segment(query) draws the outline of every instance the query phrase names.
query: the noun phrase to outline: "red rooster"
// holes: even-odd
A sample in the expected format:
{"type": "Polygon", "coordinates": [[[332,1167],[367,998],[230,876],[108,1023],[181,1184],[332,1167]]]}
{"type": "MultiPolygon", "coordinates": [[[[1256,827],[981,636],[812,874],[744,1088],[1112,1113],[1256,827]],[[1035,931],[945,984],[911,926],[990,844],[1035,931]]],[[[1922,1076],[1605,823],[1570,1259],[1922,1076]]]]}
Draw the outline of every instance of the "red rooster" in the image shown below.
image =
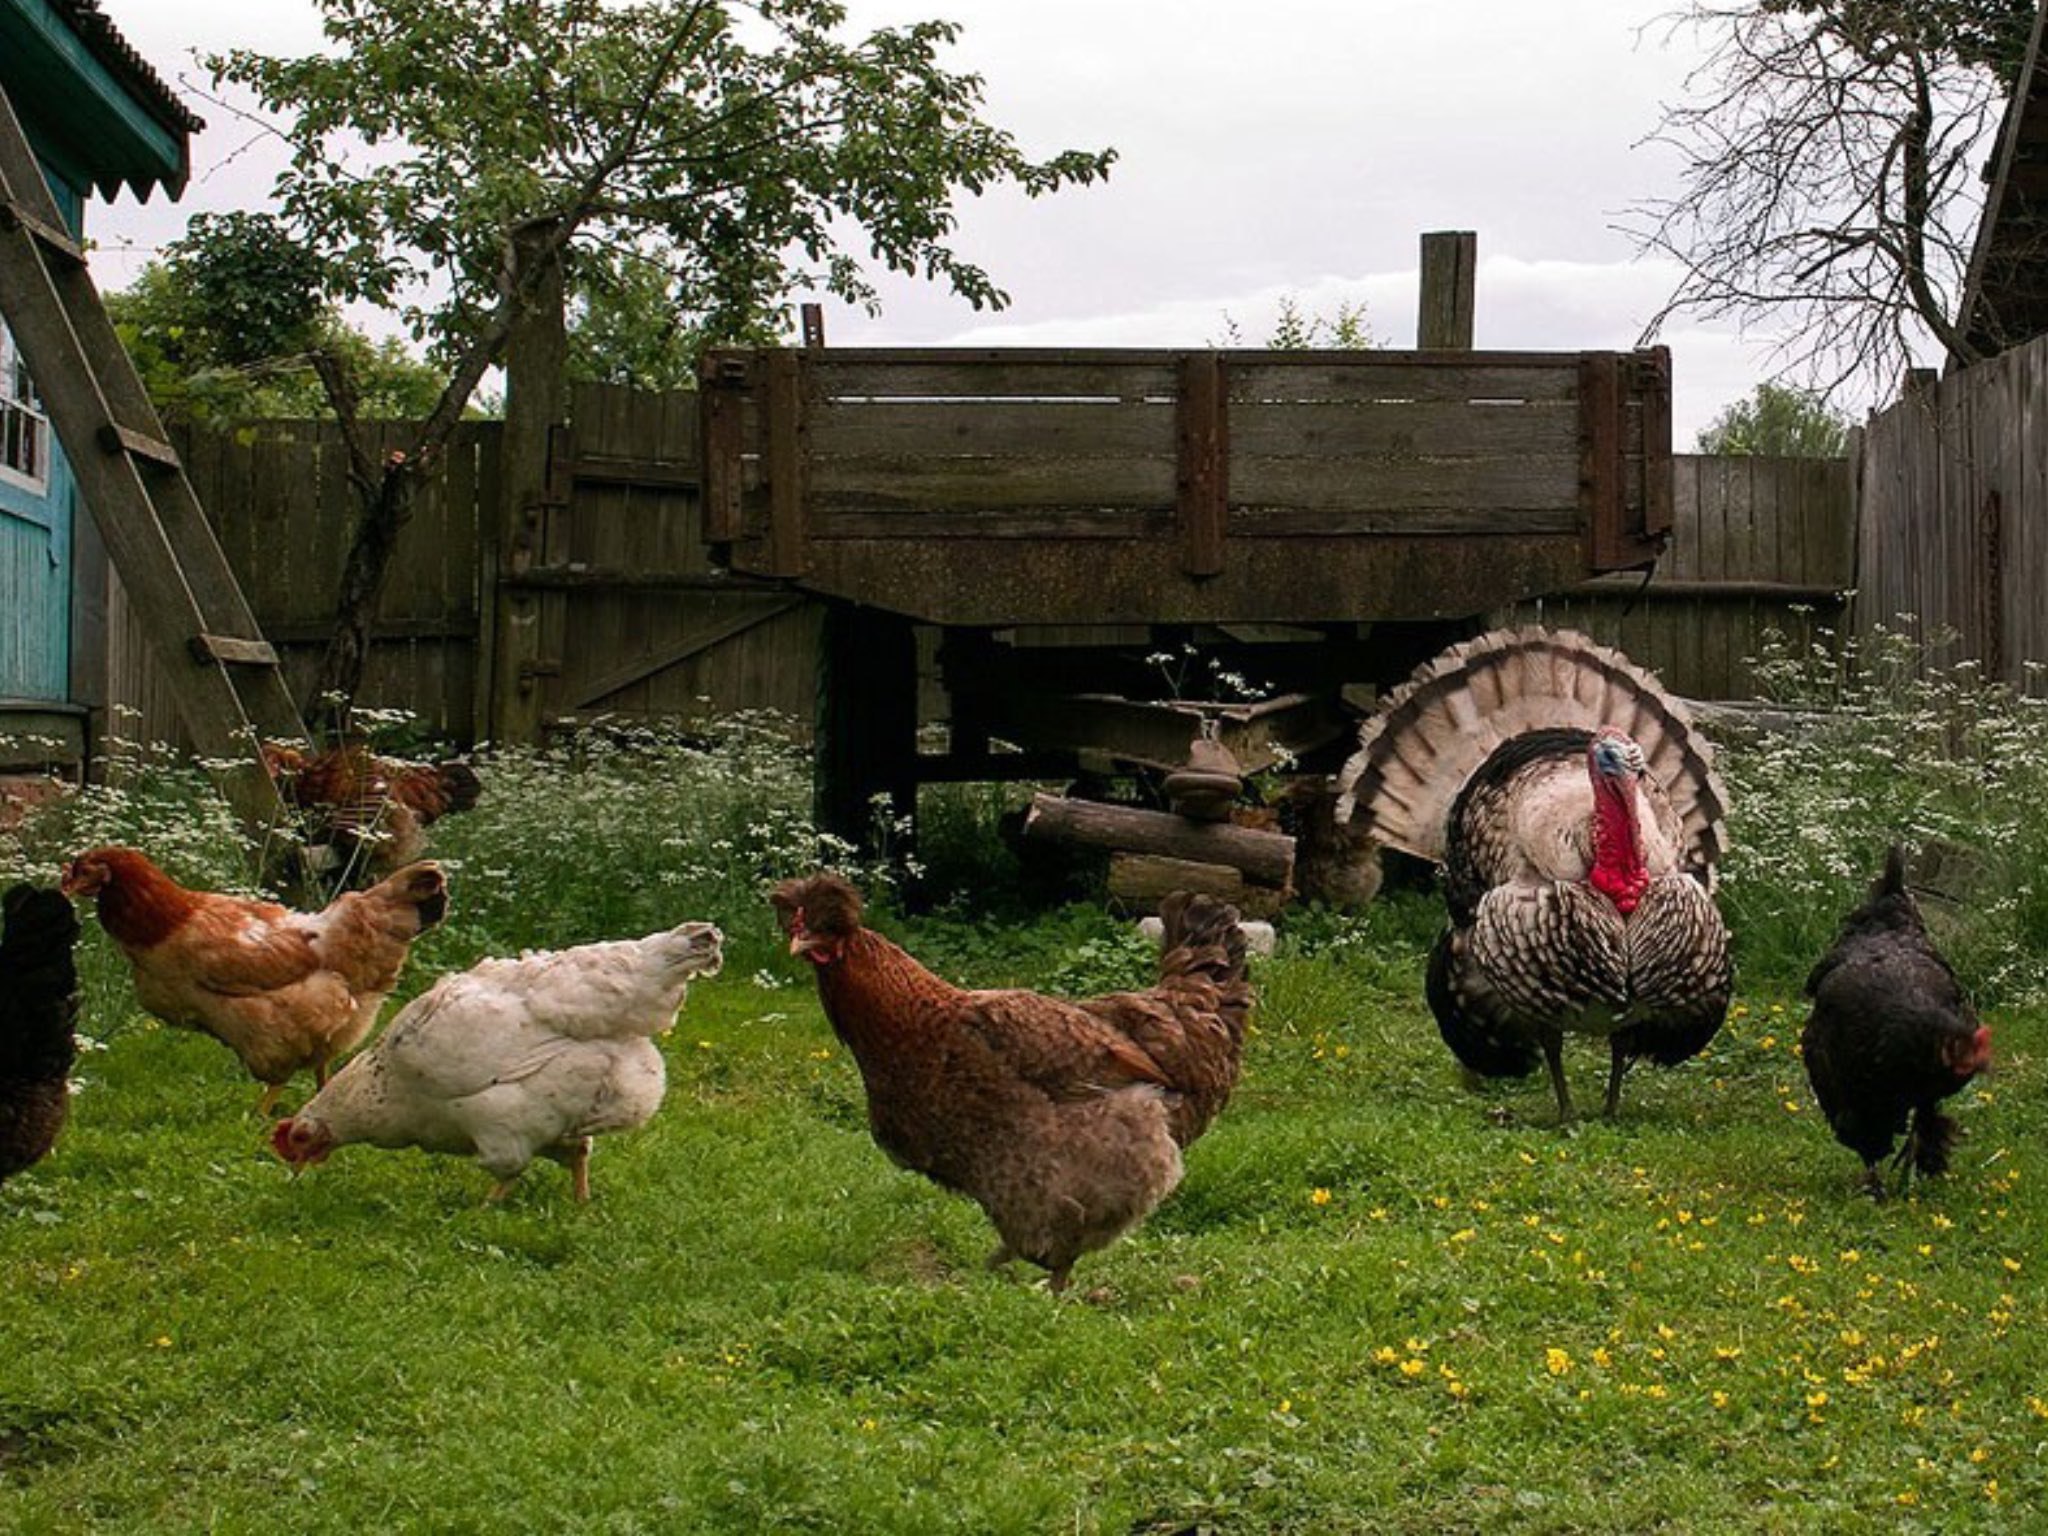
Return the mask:
{"type": "Polygon", "coordinates": [[[771,897],[794,952],[814,964],[826,1014],[863,1074],[873,1139],[894,1161],[978,1202],[1002,1238],[991,1266],[1022,1258],[1049,1270],[1052,1291],[1063,1291],[1078,1256],[1105,1247],[1144,1218],[1179,1183],[1181,1154],[1223,1109],[1236,1082],[1251,998],[1237,911],[1211,898],[1177,894],[1166,901],[1159,984],[1151,990],[1070,1002],[1023,990],[967,991],[941,980],[887,939],[863,926],[859,893],[837,876],[821,875],[780,885],[771,897]]]}
{"type": "Polygon", "coordinates": [[[478,802],[482,787],[472,767],[458,759],[426,764],[377,757],[358,743],[310,754],[274,743],[263,748],[263,758],[286,803],[303,814],[309,848],[324,851],[325,866],[380,877],[420,858],[426,847],[425,829],[443,816],[471,809],[478,802]]]}
{"type": "Polygon", "coordinates": [[[133,848],[101,847],[77,856],[64,872],[61,888],[68,897],[96,899],[101,925],[122,949],[133,969],[138,1001],[148,1012],[174,1026],[200,1030],[229,1046],[265,1088],[258,1113],[268,1115],[284,1083],[309,1066],[324,1086],[330,1066],[368,1035],[414,941],[446,914],[446,881],[438,864],[411,865],[366,891],[344,893],[317,914],[292,911],[274,903],[185,889],[133,848]]]}

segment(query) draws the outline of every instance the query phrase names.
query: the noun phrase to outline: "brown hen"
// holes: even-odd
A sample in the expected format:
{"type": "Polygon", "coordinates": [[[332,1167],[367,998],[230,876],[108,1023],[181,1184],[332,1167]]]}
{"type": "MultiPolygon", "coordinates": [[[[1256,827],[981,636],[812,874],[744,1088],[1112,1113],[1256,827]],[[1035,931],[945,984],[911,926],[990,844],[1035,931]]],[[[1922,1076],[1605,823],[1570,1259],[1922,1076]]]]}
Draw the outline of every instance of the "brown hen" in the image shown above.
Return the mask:
{"type": "Polygon", "coordinates": [[[167,1024],[202,1031],[229,1046],[265,1088],[258,1112],[267,1115],[284,1083],[307,1067],[324,1086],[330,1066],[367,1036],[406,959],[412,941],[446,914],[446,882],[438,864],[411,865],[366,891],[344,893],[317,914],[293,911],[274,903],[185,889],[133,848],[100,847],[76,857],[65,871],[61,888],[69,897],[95,897],[101,924],[131,962],[139,1004],[167,1024]]]}
{"type": "Polygon", "coordinates": [[[863,926],[861,898],[837,876],[820,875],[780,885],[771,897],[794,952],[814,963],[826,1014],[863,1074],[873,1139],[895,1162],[979,1203],[1002,1238],[991,1265],[1022,1258],[1049,1270],[1052,1290],[1061,1292],[1079,1255],[1105,1247],[1144,1218],[1177,1185],[1182,1173],[1181,1148],[1195,1141],[1224,1107],[1236,1083],[1251,998],[1237,911],[1211,898],[1177,893],[1165,902],[1160,979],[1153,989],[1072,1002],[1024,990],[967,991],[938,978],[892,942],[863,926]]]}
{"type": "Polygon", "coordinates": [[[411,763],[379,757],[358,744],[309,753],[273,743],[262,754],[285,802],[301,813],[309,849],[317,851],[323,874],[329,867],[353,875],[384,876],[421,857],[426,848],[425,829],[444,816],[473,808],[481,794],[481,784],[470,765],[455,759],[434,763],[411,763]]]}

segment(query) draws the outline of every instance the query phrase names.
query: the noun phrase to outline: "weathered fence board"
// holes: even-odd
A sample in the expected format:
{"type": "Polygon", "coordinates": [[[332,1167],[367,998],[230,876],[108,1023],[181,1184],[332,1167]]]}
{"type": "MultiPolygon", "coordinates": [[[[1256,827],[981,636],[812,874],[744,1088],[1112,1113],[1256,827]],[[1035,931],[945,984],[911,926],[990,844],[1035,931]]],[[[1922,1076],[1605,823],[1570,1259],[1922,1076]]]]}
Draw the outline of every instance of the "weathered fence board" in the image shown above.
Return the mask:
{"type": "Polygon", "coordinates": [[[1870,421],[1863,434],[1860,461],[1856,625],[1865,632],[1878,625],[1928,641],[1948,638],[1944,659],[1974,658],[1989,677],[2040,689],[2038,663],[2048,662],[2048,606],[2039,599],[2048,572],[2048,340],[2045,336],[1915,391],[1870,421]]]}
{"type": "Polygon", "coordinates": [[[1755,692],[1751,662],[1767,629],[1777,629],[1799,645],[1843,621],[1844,596],[1855,583],[1855,529],[1847,461],[1680,455],[1674,458],[1674,516],[1671,542],[1648,581],[1636,576],[1605,576],[1565,593],[1517,605],[1496,615],[1504,622],[1537,622],[1583,630],[1657,671],[1668,685],[1688,696],[1718,699],[1748,698],[1755,692]]]}

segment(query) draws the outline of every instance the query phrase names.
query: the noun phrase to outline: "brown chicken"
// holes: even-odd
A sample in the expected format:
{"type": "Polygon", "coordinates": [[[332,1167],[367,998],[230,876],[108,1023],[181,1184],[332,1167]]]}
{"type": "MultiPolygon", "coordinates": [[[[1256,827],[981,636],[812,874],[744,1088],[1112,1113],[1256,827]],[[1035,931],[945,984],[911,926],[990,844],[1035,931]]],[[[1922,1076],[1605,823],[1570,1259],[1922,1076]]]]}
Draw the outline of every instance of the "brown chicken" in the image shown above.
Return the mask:
{"type": "Polygon", "coordinates": [[[1151,990],[1070,1002],[1023,990],[966,991],[943,981],[890,941],[862,925],[861,898],[837,876],[820,875],[780,885],[771,897],[794,952],[815,964],[824,1010],[863,1074],[873,1139],[895,1162],[979,1203],[1002,1238],[991,1266],[1022,1258],[1047,1269],[1054,1293],[1063,1290],[1078,1256],[1105,1247],[1144,1218],[1176,1186],[1182,1174],[1181,1149],[1199,1137],[1225,1105],[1236,1083],[1251,996],[1237,911],[1211,898],[1177,893],[1165,902],[1160,982],[1151,990]]]}
{"type": "Polygon", "coordinates": [[[0,1183],[38,1162],[50,1151],[68,1116],[68,1077],[77,1052],[73,1027],[79,1004],[74,949],[80,926],[72,904],[55,891],[17,884],[0,897],[0,1015],[0,1183]]]}
{"type": "Polygon", "coordinates": [[[412,864],[367,891],[344,893],[319,913],[302,913],[268,902],[186,890],[134,849],[102,846],[76,857],[65,871],[61,887],[67,896],[96,898],[101,924],[133,966],[138,1001],[148,1012],[174,1026],[200,1030],[230,1047],[265,1089],[257,1112],[268,1115],[284,1083],[309,1066],[324,1086],[330,1066],[368,1035],[414,941],[446,914],[446,881],[438,864],[412,864]]]}
{"type": "Polygon", "coordinates": [[[309,849],[318,853],[319,872],[358,875],[384,876],[421,857],[426,847],[425,829],[444,816],[474,808],[482,789],[473,768],[456,759],[426,765],[378,757],[357,743],[310,754],[282,745],[265,746],[263,756],[285,802],[301,813],[309,849]]]}

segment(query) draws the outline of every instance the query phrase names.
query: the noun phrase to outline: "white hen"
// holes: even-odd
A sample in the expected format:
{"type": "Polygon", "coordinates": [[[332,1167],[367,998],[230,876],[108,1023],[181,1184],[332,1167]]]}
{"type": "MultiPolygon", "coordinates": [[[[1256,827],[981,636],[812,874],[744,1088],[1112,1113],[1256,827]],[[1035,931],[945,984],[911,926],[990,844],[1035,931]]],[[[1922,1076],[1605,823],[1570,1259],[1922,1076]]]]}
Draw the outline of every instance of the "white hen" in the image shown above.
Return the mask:
{"type": "Polygon", "coordinates": [[[652,1038],[672,1027],[691,978],[717,972],[723,935],[708,923],[689,923],[648,937],[483,961],[467,972],[446,977],[401,1012],[381,1039],[346,1065],[296,1116],[277,1125],[272,1145],[295,1170],[323,1160],[338,1146],[353,1143],[474,1155],[498,1181],[488,1198],[498,1201],[535,1156],[550,1156],[572,1170],[577,1200],[589,1199],[588,1159],[593,1135],[641,1126],[657,1111],[665,1091],[665,1063],[652,1038]]]}

